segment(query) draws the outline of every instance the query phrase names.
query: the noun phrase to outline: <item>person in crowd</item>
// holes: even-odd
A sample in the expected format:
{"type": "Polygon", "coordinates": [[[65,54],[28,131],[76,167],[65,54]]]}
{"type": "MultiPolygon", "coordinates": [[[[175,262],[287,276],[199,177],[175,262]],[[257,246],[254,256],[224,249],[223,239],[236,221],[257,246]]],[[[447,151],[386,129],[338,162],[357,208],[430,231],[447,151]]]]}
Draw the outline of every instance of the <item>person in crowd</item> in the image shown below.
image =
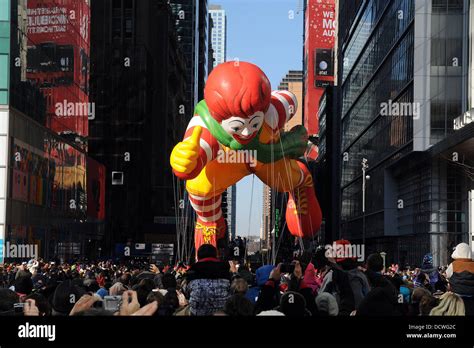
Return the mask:
{"type": "Polygon", "coordinates": [[[256,270],[256,276],[255,285],[249,288],[246,294],[246,296],[251,302],[255,304],[257,301],[260,292],[262,288],[269,278],[271,273],[275,266],[271,265],[264,265],[266,266],[262,266],[256,270]]]}
{"type": "Polygon", "coordinates": [[[319,248],[316,252],[313,261],[315,266],[320,272],[323,279],[321,286],[318,292],[327,292],[331,294],[336,298],[339,310],[339,315],[350,315],[355,309],[355,305],[354,296],[348,274],[343,270],[341,266],[337,264],[335,259],[326,257],[326,252],[323,248],[319,248]]]}
{"type": "Polygon", "coordinates": [[[224,306],[224,313],[229,316],[241,317],[244,316],[254,316],[254,304],[247,298],[241,294],[237,293],[228,298],[224,306]]]}
{"type": "Polygon", "coordinates": [[[287,291],[282,295],[280,300],[280,304],[276,309],[281,312],[286,316],[293,317],[297,317],[312,316],[311,312],[307,308],[307,303],[304,297],[298,292],[291,291],[287,291]]]}
{"type": "Polygon", "coordinates": [[[315,300],[317,307],[319,316],[337,316],[339,312],[339,310],[336,298],[331,294],[326,292],[322,292],[317,295],[317,296],[315,300]]]}
{"type": "Polygon", "coordinates": [[[231,293],[232,295],[237,294],[241,295],[245,297],[246,294],[248,290],[248,286],[247,281],[241,278],[237,278],[232,281],[231,288],[231,293]]]}
{"type": "Polygon", "coordinates": [[[19,295],[12,290],[8,289],[0,289],[0,315],[3,316],[13,316],[15,315],[15,311],[14,304],[19,302],[19,295]]]}
{"type": "Polygon", "coordinates": [[[74,306],[77,301],[86,293],[85,289],[72,284],[72,281],[68,279],[60,283],[56,288],[53,295],[52,300],[52,316],[67,316],[70,312],[74,306]]]}
{"type": "Polygon", "coordinates": [[[419,310],[420,316],[429,316],[430,313],[432,309],[436,307],[439,303],[439,299],[435,298],[431,293],[428,295],[423,295],[420,300],[419,306],[419,310]]]}
{"type": "Polygon", "coordinates": [[[386,287],[374,287],[362,300],[356,312],[356,316],[397,316],[402,315],[398,309],[396,298],[393,297],[393,292],[386,287]]]}
{"type": "Polygon", "coordinates": [[[420,273],[415,280],[415,288],[420,286],[425,287],[433,293],[438,290],[442,292],[446,291],[447,282],[441,275],[438,270],[433,264],[433,257],[431,253],[424,254],[420,273]]]}
{"type": "Polygon", "coordinates": [[[410,301],[407,315],[410,316],[419,316],[420,314],[420,303],[422,298],[425,297],[431,297],[431,295],[430,291],[423,287],[418,287],[413,290],[410,301]]]}
{"type": "Polygon", "coordinates": [[[430,311],[429,316],[465,316],[465,308],[464,303],[461,297],[456,294],[452,292],[445,292],[440,298],[439,304],[430,311]]]}
{"type": "MultiPolygon", "coordinates": [[[[355,256],[351,257],[346,257],[336,258],[336,263],[339,264],[346,273],[348,275],[350,287],[351,287],[354,298],[354,303],[356,310],[363,298],[367,295],[370,290],[370,286],[366,276],[358,267],[359,265],[355,256]]],[[[350,246],[350,242],[346,240],[335,241],[336,244],[346,245],[350,246]]]]}
{"type": "Polygon", "coordinates": [[[217,257],[217,250],[212,244],[202,244],[197,252],[198,262],[191,266],[187,274],[187,289],[189,296],[190,313],[194,316],[208,316],[219,310],[223,310],[225,304],[230,294],[230,284],[231,276],[229,264],[221,261],[217,257]]]}
{"type": "Polygon", "coordinates": [[[446,273],[451,291],[460,296],[464,303],[466,315],[474,315],[474,262],[472,259],[472,251],[470,246],[466,243],[460,243],[455,248],[451,256],[453,261],[447,268],[446,273]]]}

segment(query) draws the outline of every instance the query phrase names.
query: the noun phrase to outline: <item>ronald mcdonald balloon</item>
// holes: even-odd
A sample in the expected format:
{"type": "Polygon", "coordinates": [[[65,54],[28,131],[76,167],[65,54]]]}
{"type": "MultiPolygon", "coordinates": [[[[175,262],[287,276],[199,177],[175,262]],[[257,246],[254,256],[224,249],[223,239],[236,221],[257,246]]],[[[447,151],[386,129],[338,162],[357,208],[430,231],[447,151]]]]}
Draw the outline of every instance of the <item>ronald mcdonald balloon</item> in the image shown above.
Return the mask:
{"type": "Polygon", "coordinates": [[[296,112],[297,102],[295,95],[288,91],[271,91],[270,82],[262,70],[254,64],[243,62],[227,62],[217,66],[208,77],[204,92],[204,99],[196,106],[194,115],[190,121],[182,141],[175,146],[171,154],[170,161],[174,174],[179,178],[185,180],[190,202],[197,215],[195,230],[195,243],[196,251],[201,244],[212,244],[216,247],[219,240],[225,238],[226,225],[221,208],[221,198],[224,191],[247,175],[254,174],[266,184],[277,191],[289,193],[286,215],[287,226],[292,235],[304,238],[311,238],[318,232],[322,218],[320,207],[315,194],[312,177],[305,164],[296,159],[303,156],[308,147],[308,137],[306,129],[302,126],[296,126],[288,132],[284,132],[284,126],[296,112]]]}

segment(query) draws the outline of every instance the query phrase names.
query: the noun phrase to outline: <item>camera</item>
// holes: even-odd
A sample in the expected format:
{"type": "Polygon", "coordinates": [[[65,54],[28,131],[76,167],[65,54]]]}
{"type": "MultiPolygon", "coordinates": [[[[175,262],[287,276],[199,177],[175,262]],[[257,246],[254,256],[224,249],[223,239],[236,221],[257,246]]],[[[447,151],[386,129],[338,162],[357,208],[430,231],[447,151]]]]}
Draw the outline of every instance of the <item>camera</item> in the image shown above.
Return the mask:
{"type": "Polygon", "coordinates": [[[119,311],[121,303],[122,303],[122,297],[120,296],[105,296],[103,302],[103,309],[110,312],[115,312],[119,311]]]}
{"type": "Polygon", "coordinates": [[[25,304],[26,303],[15,303],[14,306],[15,313],[23,313],[24,308],[25,304]]]}

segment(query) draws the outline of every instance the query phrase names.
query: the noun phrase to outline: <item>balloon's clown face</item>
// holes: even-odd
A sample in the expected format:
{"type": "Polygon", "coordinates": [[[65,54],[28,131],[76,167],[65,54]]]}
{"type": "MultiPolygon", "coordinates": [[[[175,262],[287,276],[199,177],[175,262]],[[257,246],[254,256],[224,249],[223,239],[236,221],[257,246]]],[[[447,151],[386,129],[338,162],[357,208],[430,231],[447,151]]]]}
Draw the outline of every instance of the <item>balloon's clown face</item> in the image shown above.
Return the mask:
{"type": "Polygon", "coordinates": [[[221,125],[225,131],[241,144],[245,145],[252,141],[253,138],[257,135],[263,124],[264,120],[264,112],[257,112],[249,117],[243,117],[233,116],[229,118],[222,121],[221,125]]]}
{"type": "Polygon", "coordinates": [[[226,62],[213,69],[207,80],[204,92],[204,97],[210,113],[213,118],[220,124],[224,131],[230,135],[240,144],[246,145],[252,141],[258,134],[264,122],[264,116],[269,108],[271,100],[271,88],[270,83],[267,77],[260,68],[250,63],[242,62],[226,62]]]}

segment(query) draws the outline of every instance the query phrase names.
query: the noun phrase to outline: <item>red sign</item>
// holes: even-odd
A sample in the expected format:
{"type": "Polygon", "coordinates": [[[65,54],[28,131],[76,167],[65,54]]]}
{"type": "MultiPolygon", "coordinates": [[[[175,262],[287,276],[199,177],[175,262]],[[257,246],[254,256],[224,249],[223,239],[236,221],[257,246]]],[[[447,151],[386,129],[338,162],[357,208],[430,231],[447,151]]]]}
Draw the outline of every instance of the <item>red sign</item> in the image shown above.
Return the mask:
{"type": "Polygon", "coordinates": [[[305,102],[304,117],[304,124],[310,135],[314,135],[318,134],[319,128],[318,117],[319,101],[324,91],[324,87],[334,84],[334,49],[336,33],[336,11],[335,0],[308,0],[305,18],[305,48],[304,52],[306,65],[306,74],[305,83],[306,89],[304,98],[305,102]]]}
{"type": "Polygon", "coordinates": [[[89,79],[90,29],[90,13],[89,0],[28,0],[27,25],[28,46],[27,61],[27,78],[35,82],[40,87],[47,99],[48,115],[48,121],[47,126],[58,133],[72,133],[83,136],[88,136],[88,114],[81,111],[89,110],[88,83],[89,79]],[[73,107],[64,109],[68,104],[73,107]]]}

